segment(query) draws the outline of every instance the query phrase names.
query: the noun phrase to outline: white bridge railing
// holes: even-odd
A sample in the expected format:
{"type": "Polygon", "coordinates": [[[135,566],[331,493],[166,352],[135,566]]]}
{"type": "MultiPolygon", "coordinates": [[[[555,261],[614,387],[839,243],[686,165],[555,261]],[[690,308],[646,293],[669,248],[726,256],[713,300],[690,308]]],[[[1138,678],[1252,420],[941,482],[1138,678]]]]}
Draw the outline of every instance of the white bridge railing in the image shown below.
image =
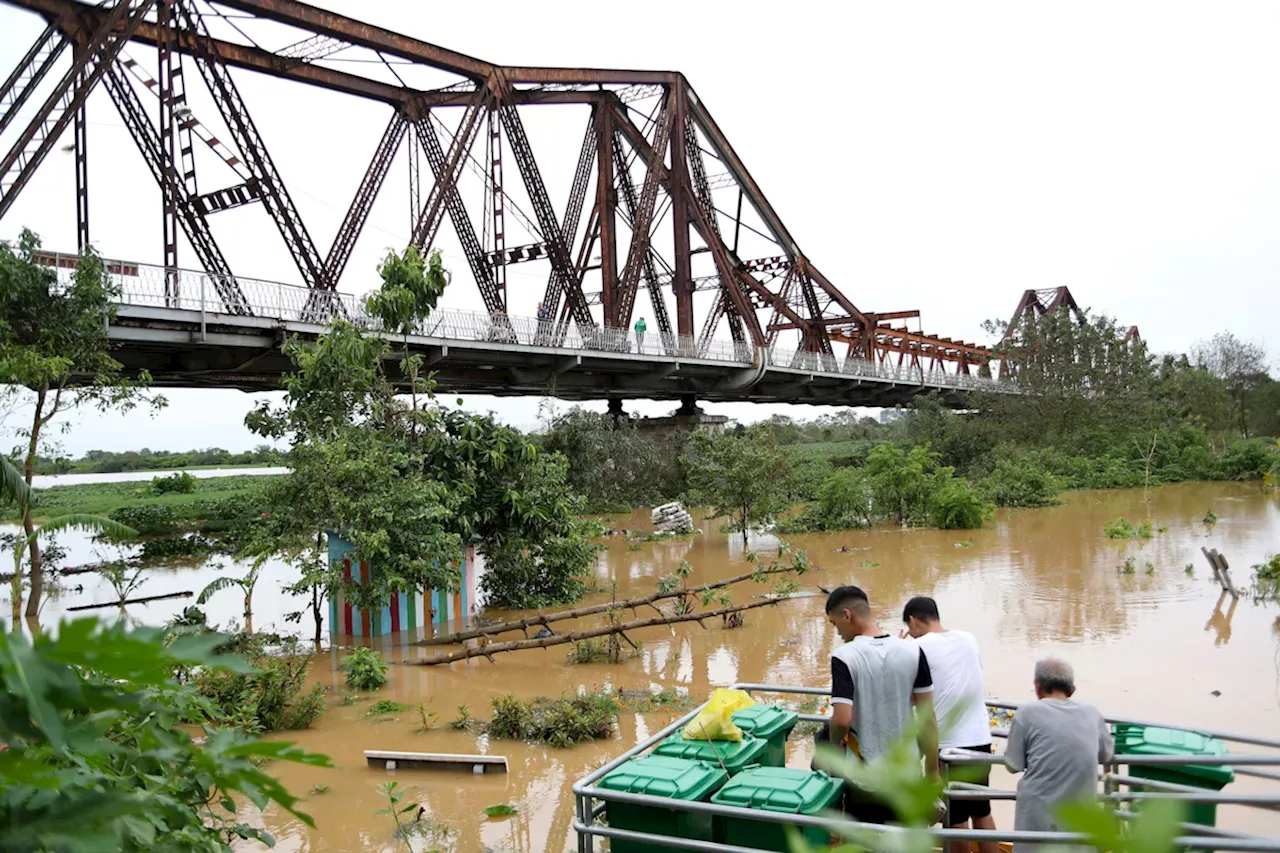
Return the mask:
{"type": "MultiPolygon", "coordinates": [[[[718,340],[700,342],[692,337],[648,332],[641,336],[629,330],[603,327],[584,330],[574,325],[557,325],[554,321],[449,308],[436,309],[414,332],[421,336],[448,340],[613,353],[634,353],[651,356],[710,360],[747,367],[765,363],[774,367],[941,388],[1000,391],[1014,391],[1010,382],[940,370],[924,371],[917,367],[778,348],[754,348],[750,343],[718,340]]],[[[106,260],[107,271],[118,288],[121,305],[196,311],[206,314],[243,315],[286,321],[325,324],[340,316],[366,329],[379,330],[382,325],[365,310],[365,297],[341,292],[320,293],[305,287],[237,276],[231,280],[243,296],[243,304],[229,304],[220,294],[216,275],[185,269],[168,271],[159,266],[106,260]]],[[[78,262],[77,255],[42,252],[37,259],[56,269],[63,281],[71,276],[78,262]]]]}

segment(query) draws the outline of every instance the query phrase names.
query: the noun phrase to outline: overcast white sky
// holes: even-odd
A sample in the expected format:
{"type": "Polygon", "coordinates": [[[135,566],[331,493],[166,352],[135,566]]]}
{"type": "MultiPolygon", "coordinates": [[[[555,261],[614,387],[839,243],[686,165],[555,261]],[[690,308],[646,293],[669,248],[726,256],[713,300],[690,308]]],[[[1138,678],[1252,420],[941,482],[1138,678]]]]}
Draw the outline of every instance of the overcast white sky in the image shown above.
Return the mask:
{"type": "MultiPolygon", "coordinates": [[[[438,3],[330,2],[321,5],[498,63],[678,69],[683,71],[809,258],[865,311],[921,308],[926,331],[985,343],[981,321],[1008,316],[1024,288],[1069,285],[1079,302],[1138,326],[1155,351],[1180,350],[1222,328],[1270,344],[1280,315],[1280,110],[1280,5],[1272,2],[800,3],[793,4],[536,2],[438,3]]],[[[388,108],[235,71],[244,96],[323,255],[390,113],[388,108]]],[[[159,194],[103,91],[90,101],[92,234],[103,255],[147,262],[160,261],[159,194]]],[[[238,450],[258,442],[241,424],[255,397],[232,391],[166,391],[172,405],[157,418],[83,415],[64,440],[65,450],[220,446],[238,450]]],[[[54,151],[0,228],[5,239],[27,224],[44,235],[47,247],[75,250],[72,158],[54,151]]],[[[264,212],[251,207],[220,215],[213,226],[237,273],[266,279],[299,280],[264,212]]],[[[407,203],[397,187],[376,208],[341,287],[367,290],[378,255],[408,238],[407,203]]],[[[557,208],[562,207],[582,131],[576,119],[562,128],[525,118],[557,208]]],[[[43,26],[35,16],[0,5],[0,74],[12,68],[43,26]]],[[[536,423],[538,399],[469,398],[468,403],[524,428],[536,423]]],[[[459,279],[444,304],[471,307],[479,304],[448,224],[441,244],[459,279]]],[[[514,313],[530,313],[546,272],[517,266],[510,276],[514,313]]],[[[812,418],[823,409],[741,404],[705,407],[747,421],[781,411],[812,418]]],[[[193,108],[207,124],[218,126],[193,71],[188,71],[193,108]]],[[[666,413],[671,404],[633,403],[627,407],[642,414],[666,413]]],[[[210,188],[231,183],[212,172],[210,188]]],[[[152,50],[131,51],[149,63],[152,50]]]]}

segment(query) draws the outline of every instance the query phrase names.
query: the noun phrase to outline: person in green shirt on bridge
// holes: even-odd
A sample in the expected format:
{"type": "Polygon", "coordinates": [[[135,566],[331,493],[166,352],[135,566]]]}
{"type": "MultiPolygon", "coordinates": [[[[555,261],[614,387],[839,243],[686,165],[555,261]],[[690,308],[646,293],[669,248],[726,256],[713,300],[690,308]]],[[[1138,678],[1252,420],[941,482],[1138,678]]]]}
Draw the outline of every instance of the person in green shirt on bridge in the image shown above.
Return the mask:
{"type": "Polygon", "coordinates": [[[647,325],[644,318],[640,317],[634,325],[634,329],[637,340],[637,351],[643,353],[643,342],[645,334],[647,330],[647,325]]]}

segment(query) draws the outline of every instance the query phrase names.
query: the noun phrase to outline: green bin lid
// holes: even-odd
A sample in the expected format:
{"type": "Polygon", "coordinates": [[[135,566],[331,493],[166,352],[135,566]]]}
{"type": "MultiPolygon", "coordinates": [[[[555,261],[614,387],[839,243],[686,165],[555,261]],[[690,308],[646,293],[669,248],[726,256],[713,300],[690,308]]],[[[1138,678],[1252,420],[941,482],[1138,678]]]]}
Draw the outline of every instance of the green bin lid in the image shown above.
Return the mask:
{"type": "Polygon", "coordinates": [[[718,766],[674,757],[651,755],[629,761],[600,780],[597,786],[609,790],[655,796],[688,801],[703,801],[713,791],[723,784],[728,775],[718,766]]]}
{"type": "Polygon", "coordinates": [[[712,802],[722,805],[808,815],[816,814],[832,805],[842,793],[843,782],[832,778],[823,773],[792,768],[761,767],[747,770],[730,779],[727,784],[712,796],[712,802]]]}
{"type": "Polygon", "coordinates": [[[676,734],[666,740],[653,751],[655,755],[681,758],[699,761],[718,767],[722,764],[728,772],[734,773],[749,765],[758,763],[761,756],[768,748],[768,742],[749,735],[739,742],[693,740],[685,739],[682,734],[676,734]]]}
{"type": "Polygon", "coordinates": [[[790,733],[798,721],[798,713],[771,705],[758,704],[732,714],[732,722],[745,732],[749,732],[757,738],[770,739],[780,732],[790,733]]]}
{"type": "MultiPolygon", "coordinates": [[[[1191,731],[1129,724],[1114,724],[1113,729],[1117,753],[1143,755],[1215,756],[1226,755],[1230,752],[1224,743],[1214,738],[1191,731]]],[[[1221,787],[1234,780],[1234,772],[1231,767],[1223,765],[1179,765],[1159,767],[1164,771],[1198,778],[1221,787]]]]}

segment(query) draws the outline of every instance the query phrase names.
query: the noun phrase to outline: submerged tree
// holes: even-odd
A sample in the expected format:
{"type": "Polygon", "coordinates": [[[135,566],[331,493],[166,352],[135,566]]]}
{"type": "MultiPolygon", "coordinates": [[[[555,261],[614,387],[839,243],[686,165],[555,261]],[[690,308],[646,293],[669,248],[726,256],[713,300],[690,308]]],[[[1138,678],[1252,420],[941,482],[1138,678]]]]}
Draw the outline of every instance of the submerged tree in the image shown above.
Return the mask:
{"type": "Polygon", "coordinates": [[[778,448],[770,430],[750,430],[741,436],[701,430],[693,434],[682,459],[691,489],[697,498],[713,506],[715,517],[729,517],[729,530],[741,532],[745,546],[749,528],[771,521],[788,506],[788,458],[778,448]]]}
{"type": "MultiPolygon", "coordinates": [[[[434,400],[431,380],[416,377],[413,386],[428,399],[425,405],[404,406],[386,372],[388,342],[339,319],[314,345],[292,340],[284,347],[296,368],[285,380],[286,401],[278,408],[265,404],[246,418],[251,429],[267,437],[290,439],[289,474],[272,483],[268,492],[273,511],[258,527],[256,548],[312,543],[318,533],[340,535],[354,547],[351,557],[377,567],[369,584],[350,580],[333,565],[312,566],[306,584],[330,596],[341,590],[348,600],[363,607],[383,604],[393,592],[457,588],[463,546],[474,541],[489,563],[485,583],[492,602],[513,605],[576,598],[592,554],[591,529],[577,519],[582,503],[565,482],[563,469],[554,458],[542,455],[524,436],[487,418],[445,406],[434,400]]],[[[433,288],[389,279],[381,295],[383,307],[412,305],[399,316],[408,323],[429,313],[433,288]]],[[[435,275],[421,264],[396,263],[397,274],[435,275]]]]}
{"type": "MultiPolygon", "coordinates": [[[[21,394],[32,405],[29,426],[20,431],[27,442],[24,451],[24,480],[30,486],[42,440],[57,417],[72,408],[85,404],[127,411],[142,403],[157,407],[165,405],[164,398],[143,393],[149,377],[144,373],[134,382],[122,375],[122,365],[111,357],[105,324],[112,315],[117,291],[100,258],[91,248],[83,251],[69,281],[60,283],[55,269],[39,261],[40,238],[25,228],[16,246],[0,241],[0,385],[8,386],[7,395],[21,394]]],[[[28,553],[30,596],[25,609],[28,617],[37,616],[43,591],[43,569],[40,546],[33,519],[32,503],[23,503],[22,521],[28,553]]]]}

